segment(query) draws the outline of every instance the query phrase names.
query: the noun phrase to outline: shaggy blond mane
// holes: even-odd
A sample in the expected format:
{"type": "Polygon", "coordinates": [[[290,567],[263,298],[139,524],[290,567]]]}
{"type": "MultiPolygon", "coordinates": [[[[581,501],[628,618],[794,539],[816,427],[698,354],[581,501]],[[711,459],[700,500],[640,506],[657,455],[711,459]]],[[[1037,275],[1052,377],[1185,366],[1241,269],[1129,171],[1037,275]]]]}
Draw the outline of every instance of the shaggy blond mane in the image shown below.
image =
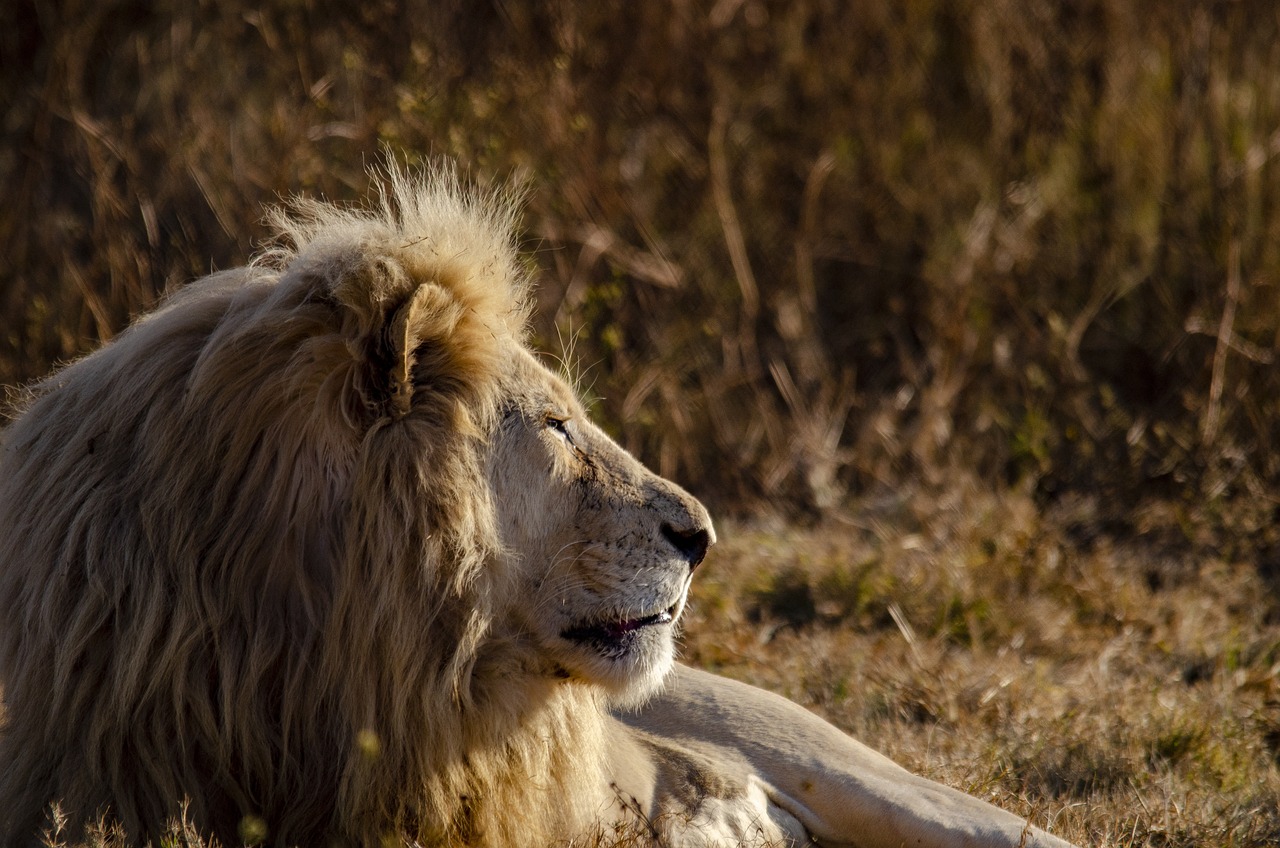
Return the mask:
{"type": "Polygon", "coordinates": [[[501,631],[515,558],[500,547],[485,479],[485,434],[498,410],[502,360],[523,343],[526,279],[515,249],[512,204],[467,193],[447,173],[413,177],[396,171],[372,210],[301,201],[271,217],[282,238],[249,267],[214,275],[187,288],[110,344],[38,385],[4,436],[0,477],[0,664],[8,710],[0,754],[0,844],[29,843],[49,803],[58,800],[74,824],[110,810],[133,839],[147,837],[188,797],[190,820],[235,845],[240,810],[253,810],[269,825],[272,843],[373,842],[391,830],[421,842],[538,845],[598,812],[580,786],[599,784],[599,706],[586,688],[524,680],[520,646],[501,631]]]}

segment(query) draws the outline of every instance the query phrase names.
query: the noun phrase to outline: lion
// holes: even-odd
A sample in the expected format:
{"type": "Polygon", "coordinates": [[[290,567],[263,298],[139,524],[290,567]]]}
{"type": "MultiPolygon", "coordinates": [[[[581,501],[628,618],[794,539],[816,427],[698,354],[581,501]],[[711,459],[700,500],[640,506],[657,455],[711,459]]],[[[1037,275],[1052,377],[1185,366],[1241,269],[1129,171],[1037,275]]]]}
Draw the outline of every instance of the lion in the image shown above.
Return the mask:
{"type": "Polygon", "coordinates": [[[78,838],[91,821],[117,827],[129,844],[158,843],[174,815],[225,844],[350,845],[386,842],[507,848],[567,843],[626,831],[668,845],[1067,845],[1007,812],[907,772],[785,699],[676,664],[676,633],[693,575],[717,537],[706,508],[685,490],[649,471],[591,422],[569,385],[538,361],[526,342],[530,278],[517,249],[514,202],[466,188],[444,167],[415,174],[393,166],[368,209],[301,199],[271,216],[281,238],[246,267],[213,274],[184,288],[109,343],[31,388],[4,435],[0,472],[0,661],[6,720],[0,746],[0,845],[38,844],[55,803],[78,838]]]}

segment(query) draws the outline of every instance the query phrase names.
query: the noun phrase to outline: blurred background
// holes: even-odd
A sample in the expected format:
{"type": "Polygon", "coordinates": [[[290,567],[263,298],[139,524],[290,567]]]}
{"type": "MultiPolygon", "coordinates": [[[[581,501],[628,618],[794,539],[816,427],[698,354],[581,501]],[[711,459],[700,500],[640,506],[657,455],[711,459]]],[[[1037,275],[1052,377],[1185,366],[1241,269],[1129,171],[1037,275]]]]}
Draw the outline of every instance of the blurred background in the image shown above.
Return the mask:
{"type": "Polygon", "coordinates": [[[1280,288],[1280,8],[1269,2],[1175,2],[1163,0],[685,0],[590,2],[244,0],[9,0],[0,11],[0,310],[0,383],[26,382],[109,338],[166,291],[215,269],[244,264],[266,236],[261,208],[299,191],[348,202],[365,197],[384,150],[410,164],[447,157],[479,184],[527,183],[523,236],[539,279],[535,344],[570,357],[599,418],[645,461],[728,510],[821,514],[862,493],[969,472],[990,483],[1026,487],[1044,500],[1087,490],[1117,525],[1131,524],[1134,501],[1155,497],[1194,500],[1229,523],[1246,503],[1252,533],[1273,523],[1280,476],[1280,288]]]}
{"type": "Polygon", "coordinates": [[[538,282],[534,345],[566,363],[604,426],[650,465],[709,502],[724,540],[694,588],[682,654],[686,661],[784,693],[920,772],[995,801],[1084,845],[1165,848],[1280,845],[1280,27],[1280,5],[1268,0],[526,0],[5,0],[0,14],[0,385],[21,385],[110,338],[164,294],[207,272],[244,264],[268,237],[262,208],[299,192],[357,204],[388,155],[412,166],[450,158],[473,183],[526,186],[521,238],[538,282]]]}

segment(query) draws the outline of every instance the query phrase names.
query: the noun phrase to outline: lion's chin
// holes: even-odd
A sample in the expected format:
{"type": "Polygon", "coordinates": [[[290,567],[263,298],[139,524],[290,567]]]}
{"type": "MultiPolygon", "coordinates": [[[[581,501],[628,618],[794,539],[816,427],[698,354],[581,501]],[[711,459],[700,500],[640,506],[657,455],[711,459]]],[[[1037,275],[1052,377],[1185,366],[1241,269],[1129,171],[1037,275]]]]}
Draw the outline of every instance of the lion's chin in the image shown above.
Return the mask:
{"type": "Polygon", "coordinates": [[[641,707],[661,691],[667,678],[674,667],[675,649],[671,648],[660,659],[656,659],[624,681],[614,682],[599,680],[606,692],[608,702],[611,707],[622,709],[635,709],[641,707]]]}
{"type": "Polygon", "coordinates": [[[561,632],[559,641],[562,653],[560,664],[572,677],[603,688],[611,703],[620,706],[630,706],[642,703],[658,691],[674,664],[674,617],[671,609],[637,619],[575,625],[561,632]]]}

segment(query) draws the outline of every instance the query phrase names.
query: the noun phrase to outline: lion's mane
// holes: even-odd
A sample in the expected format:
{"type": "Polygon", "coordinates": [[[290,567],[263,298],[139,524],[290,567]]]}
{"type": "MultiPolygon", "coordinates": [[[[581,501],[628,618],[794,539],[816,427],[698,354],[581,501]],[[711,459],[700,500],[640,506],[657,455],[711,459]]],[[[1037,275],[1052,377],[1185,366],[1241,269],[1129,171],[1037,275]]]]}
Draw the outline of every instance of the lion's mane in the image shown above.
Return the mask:
{"type": "Polygon", "coordinates": [[[519,641],[502,635],[519,554],[502,550],[485,478],[485,434],[500,406],[502,356],[523,341],[527,279],[514,245],[511,204],[465,192],[449,175],[392,173],[372,210],[301,201],[273,217],[282,237],[256,263],[194,283],[104,347],[35,386],[5,433],[0,468],[0,656],[7,715],[0,746],[0,843],[29,843],[50,802],[59,802],[73,823],[108,813],[141,841],[189,799],[188,819],[233,844],[246,811],[266,824],[271,843],[369,842],[392,831],[424,843],[534,844],[589,812],[572,809],[575,781],[596,780],[600,707],[585,687],[544,684],[522,675],[519,641]]]}

